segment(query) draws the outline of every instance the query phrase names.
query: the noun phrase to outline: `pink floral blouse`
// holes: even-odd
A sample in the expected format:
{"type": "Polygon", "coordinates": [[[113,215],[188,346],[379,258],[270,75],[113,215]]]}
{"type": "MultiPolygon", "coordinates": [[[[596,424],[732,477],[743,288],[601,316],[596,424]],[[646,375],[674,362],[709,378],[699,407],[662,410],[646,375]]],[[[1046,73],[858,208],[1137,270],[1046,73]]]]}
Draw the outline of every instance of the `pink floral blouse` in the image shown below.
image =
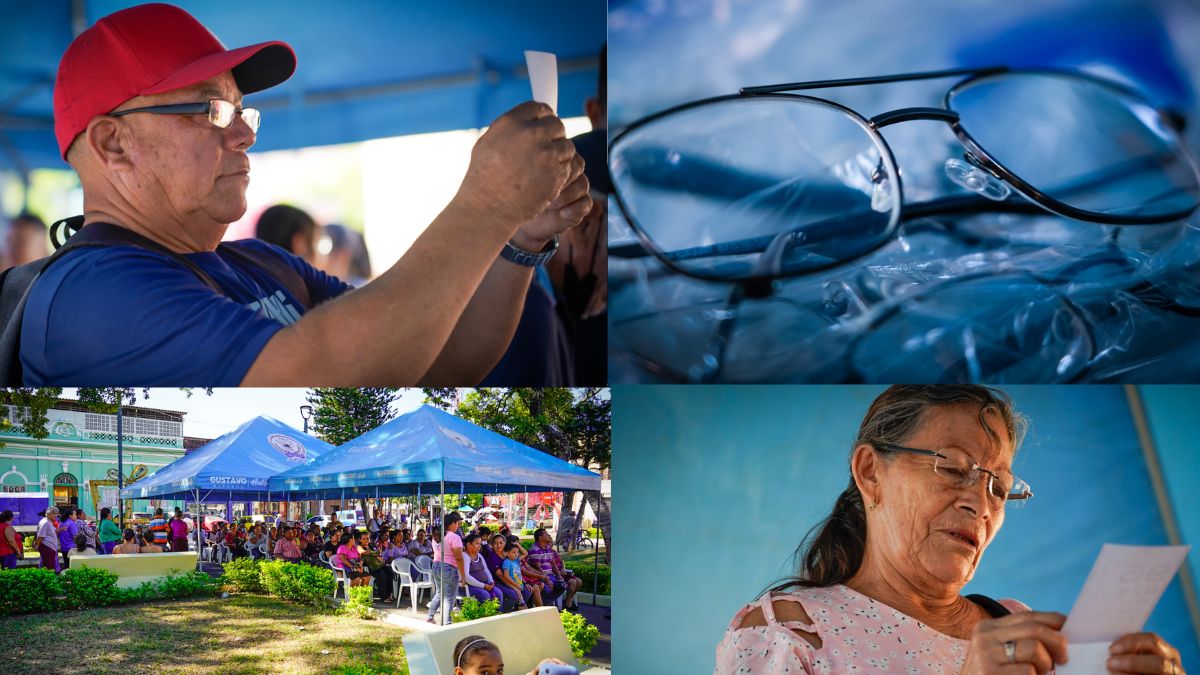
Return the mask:
{"type": "MultiPolygon", "coordinates": [[[[959,673],[965,660],[968,641],[947,636],[903,613],[842,585],[825,588],[811,588],[768,594],[740,610],[734,617],[717,649],[715,675],[739,674],[882,673],[896,674],[959,673]],[[776,620],[772,603],[779,600],[794,600],[801,604],[813,623],[776,620]],[[739,628],[745,616],[756,608],[762,608],[767,626],[739,628]],[[814,633],[820,638],[821,648],[815,648],[806,640],[795,633],[793,629],[814,633]]],[[[1031,610],[1016,600],[999,600],[1013,613],[1031,610]]]]}

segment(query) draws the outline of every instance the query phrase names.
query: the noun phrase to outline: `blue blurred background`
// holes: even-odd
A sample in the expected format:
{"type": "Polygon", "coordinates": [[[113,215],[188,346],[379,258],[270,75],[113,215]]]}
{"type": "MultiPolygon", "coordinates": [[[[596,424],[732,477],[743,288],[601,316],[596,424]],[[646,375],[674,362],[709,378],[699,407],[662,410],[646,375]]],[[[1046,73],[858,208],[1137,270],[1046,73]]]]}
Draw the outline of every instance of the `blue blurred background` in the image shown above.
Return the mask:
{"type": "MultiPolygon", "coordinates": [[[[793,552],[806,531],[825,517],[849,479],[848,458],[860,420],[882,386],[621,386],[613,391],[614,468],[622,478],[614,484],[614,528],[625,535],[615,558],[613,667],[644,672],[701,673],[713,671],[715,648],[734,613],[774,581],[794,571],[793,552]]],[[[1036,496],[1025,509],[1012,510],[965,591],[1019,599],[1037,609],[1069,612],[1103,543],[1158,545],[1172,543],[1168,523],[1175,522],[1183,544],[1200,544],[1200,459],[1195,446],[1200,434],[1200,386],[1004,386],[1032,425],[1014,465],[1014,472],[1032,485],[1036,496]],[[1130,396],[1143,402],[1148,442],[1140,441],[1130,396]]],[[[1186,588],[1177,575],[1146,625],[1180,649],[1185,668],[1200,669],[1195,587],[1186,588]]],[[[1186,563],[1192,580],[1200,573],[1200,556],[1193,550],[1186,563]]]]}
{"type": "MultiPolygon", "coordinates": [[[[374,138],[483,126],[530,95],[523,50],[532,49],[555,52],[559,61],[559,107],[566,117],[581,114],[585,97],[595,95],[599,51],[605,40],[604,4],[596,1],[565,3],[540,0],[512,5],[472,0],[445,4],[400,3],[377,0],[337,3],[308,0],[262,0],[251,3],[216,3],[197,0],[172,1],[195,16],[230,48],[271,40],[287,41],[295,49],[298,63],[295,75],[283,84],[246,100],[272,119],[257,139],[255,151],[345,143],[374,138]]],[[[0,168],[67,168],[57,154],[52,125],[52,93],[59,60],[75,34],[109,13],[144,3],[140,0],[46,1],[0,0],[0,168]]]]}

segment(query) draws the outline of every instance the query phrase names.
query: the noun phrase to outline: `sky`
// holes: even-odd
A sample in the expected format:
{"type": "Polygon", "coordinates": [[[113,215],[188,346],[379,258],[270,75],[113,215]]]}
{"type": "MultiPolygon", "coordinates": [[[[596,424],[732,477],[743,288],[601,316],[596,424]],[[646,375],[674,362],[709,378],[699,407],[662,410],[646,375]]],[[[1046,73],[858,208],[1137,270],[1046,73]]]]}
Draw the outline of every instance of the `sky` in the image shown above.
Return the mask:
{"type": "MultiPolygon", "coordinates": [[[[137,393],[139,406],[186,412],[184,419],[184,435],[212,439],[231,431],[250,419],[262,415],[269,416],[303,431],[303,420],[299,407],[306,404],[305,395],[308,390],[304,388],[215,388],[211,396],[202,389],[193,389],[190,398],[181,389],[167,388],[151,388],[148,399],[142,396],[143,389],[138,388],[137,393]]],[[[398,415],[418,408],[425,398],[422,390],[414,388],[403,390],[400,396],[391,406],[398,415]]],[[[77,398],[75,389],[64,389],[64,398],[77,398]]]]}

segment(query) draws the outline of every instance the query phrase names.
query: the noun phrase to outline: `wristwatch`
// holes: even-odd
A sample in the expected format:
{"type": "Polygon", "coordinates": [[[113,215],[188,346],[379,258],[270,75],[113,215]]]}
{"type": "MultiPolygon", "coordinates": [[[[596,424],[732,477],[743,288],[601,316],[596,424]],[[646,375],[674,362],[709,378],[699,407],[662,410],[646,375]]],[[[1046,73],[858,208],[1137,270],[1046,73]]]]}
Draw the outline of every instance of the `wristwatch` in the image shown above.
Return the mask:
{"type": "Polygon", "coordinates": [[[501,252],[501,257],[506,260],[515,264],[528,267],[535,267],[543,265],[555,254],[559,246],[559,239],[557,235],[539,252],[530,252],[515,246],[511,242],[506,242],[501,252]]]}

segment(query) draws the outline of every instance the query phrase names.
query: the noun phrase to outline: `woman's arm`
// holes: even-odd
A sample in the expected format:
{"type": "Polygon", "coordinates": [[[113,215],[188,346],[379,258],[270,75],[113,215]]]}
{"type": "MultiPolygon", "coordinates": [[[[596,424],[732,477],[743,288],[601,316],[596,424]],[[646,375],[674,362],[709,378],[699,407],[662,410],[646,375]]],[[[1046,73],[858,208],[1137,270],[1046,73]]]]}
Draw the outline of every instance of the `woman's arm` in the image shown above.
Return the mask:
{"type": "Polygon", "coordinates": [[[474,578],[470,573],[470,560],[465,551],[460,557],[460,567],[463,571],[463,578],[468,586],[480,588],[484,587],[485,583],[474,578]]]}

